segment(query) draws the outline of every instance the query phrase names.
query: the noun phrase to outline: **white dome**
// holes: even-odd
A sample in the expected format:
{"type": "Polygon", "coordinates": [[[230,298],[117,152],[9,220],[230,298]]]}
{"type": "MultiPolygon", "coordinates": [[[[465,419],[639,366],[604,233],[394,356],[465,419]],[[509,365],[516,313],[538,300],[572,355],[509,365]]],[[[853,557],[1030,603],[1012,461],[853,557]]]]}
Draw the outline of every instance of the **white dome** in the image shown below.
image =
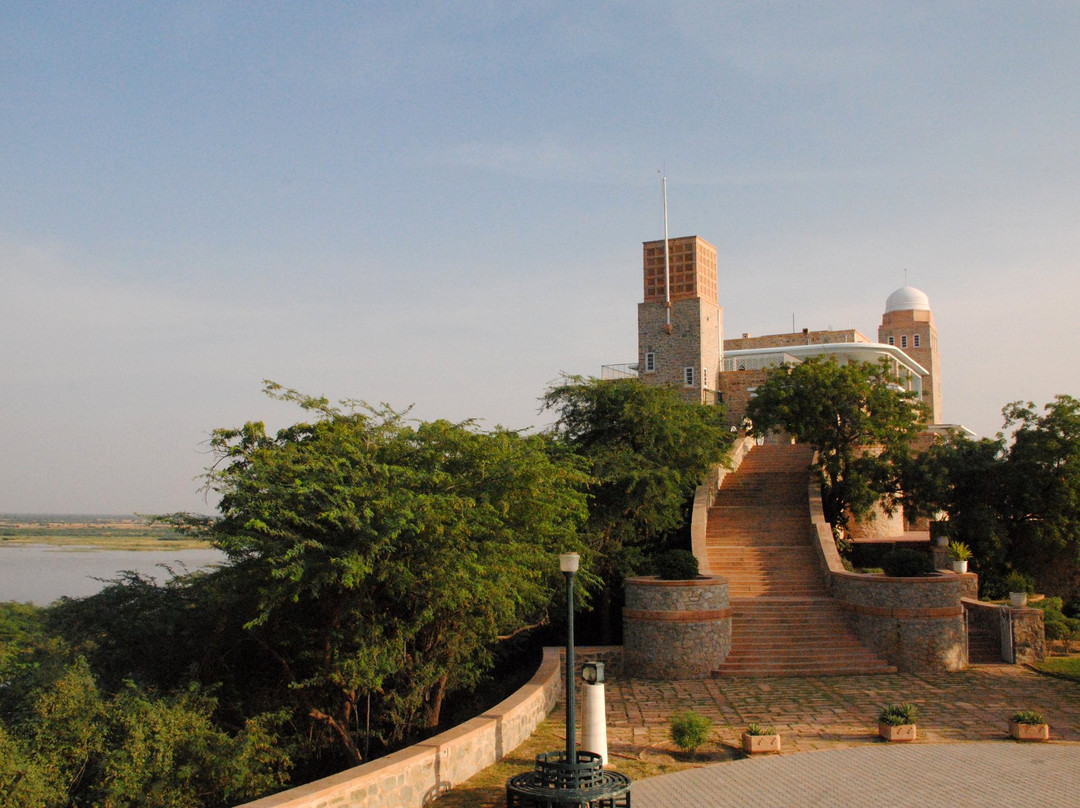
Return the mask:
{"type": "Polygon", "coordinates": [[[886,304],[886,313],[897,311],[918,310],[930,311],[928,296],[920,290],[910,286],[905,286],[892,293],[888,298],[886,304]]]}

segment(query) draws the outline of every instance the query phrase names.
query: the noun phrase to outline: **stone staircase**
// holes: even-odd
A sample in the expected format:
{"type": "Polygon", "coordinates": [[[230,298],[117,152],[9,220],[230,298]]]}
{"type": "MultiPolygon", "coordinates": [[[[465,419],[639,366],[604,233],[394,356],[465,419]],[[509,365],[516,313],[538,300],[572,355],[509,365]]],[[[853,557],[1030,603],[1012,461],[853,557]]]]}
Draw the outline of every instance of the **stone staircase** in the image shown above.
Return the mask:
{"type": "Polygon", "coordinates": [[[799,445],[765,445],[752,448],[736,472],[726,476],[709,513],[707,528],[707,558],[712,572],[729,579],[732,614],[732,649],[716,676],[805,676],[891,673],[897,670],[860,643],[843,608],[829,596],[811,544],[807,468],[812,459],[812,449],[799,445]]]}

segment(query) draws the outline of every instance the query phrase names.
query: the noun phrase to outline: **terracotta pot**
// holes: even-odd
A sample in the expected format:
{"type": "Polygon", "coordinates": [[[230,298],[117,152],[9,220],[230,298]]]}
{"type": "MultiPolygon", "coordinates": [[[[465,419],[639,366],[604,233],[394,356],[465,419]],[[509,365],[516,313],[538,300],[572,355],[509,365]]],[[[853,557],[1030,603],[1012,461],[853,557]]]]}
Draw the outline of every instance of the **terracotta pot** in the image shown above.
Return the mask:
{"type": "Polygon", "coordinates": [[[1010,736],[1019,741],[1045,741],[1049,740],[1049,724],[1027,724],[1010,721],[1009,724],[1010,736]]]}
{"type": "Polygon", "coordinates": [[[878,733],[880,737],[890,742],[908,742],[913,741],[917,738],[916,724],[892,725],[878,722],[878,733]]]}
{"type": "Polygon", "coordinates": [[[741,737],[743,751],[748,754],[767,753],[779,753],[781,748],[781,739],[779,734],[767,735],[750,735],[744,732],[741,737]]]}

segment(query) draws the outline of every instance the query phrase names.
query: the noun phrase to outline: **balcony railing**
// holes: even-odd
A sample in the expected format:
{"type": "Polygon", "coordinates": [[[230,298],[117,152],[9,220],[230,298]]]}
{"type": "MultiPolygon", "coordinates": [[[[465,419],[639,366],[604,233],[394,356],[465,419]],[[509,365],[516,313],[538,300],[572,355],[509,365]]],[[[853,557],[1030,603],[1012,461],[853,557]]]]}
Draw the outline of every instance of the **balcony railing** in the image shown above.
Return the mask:
{"type": "Polygon", "coordinates": [[[783,364],[794,365],[800,364],[802,360],[788,353],[761,353],[763,354],[728,357],[724,358],[723,372],[747,370],[758,370],[783,364]]]}
{"type": "Polygon", "coordinates": [[[609,380],[635,378],[639,378],[638,362],[621,364],[605,365],[601,366],[601,380],[609,380]]]}

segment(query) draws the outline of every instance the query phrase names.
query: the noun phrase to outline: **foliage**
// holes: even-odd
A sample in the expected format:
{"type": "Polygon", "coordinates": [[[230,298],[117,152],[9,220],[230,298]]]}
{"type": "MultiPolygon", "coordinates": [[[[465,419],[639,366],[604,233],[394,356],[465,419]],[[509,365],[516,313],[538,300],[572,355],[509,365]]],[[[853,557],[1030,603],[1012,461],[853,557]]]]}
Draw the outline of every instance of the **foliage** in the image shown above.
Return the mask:
{"type": "Polygon", "coordinates": [[[1015,723],[1033,725],[1040,725],[1046,723],[1044,715],[1038,711],[1032,710],[1024,710],[1013,713],[1010,720],[1015,723]]]}
{"type": "Polygon", "coordinates": [[[764,726],[758,723],[752,723],[747,726],[746,734],[750,736],[768,736],[777,734],[772,726],[764,726]]]}
{"type": "Polygon", "coordinates": [[[1074,598],[1080,593],[1080,400],[1060,394],[1040,410],[1031,403],[1014,402],[1003,408],[1004,428],[1011,440],[1003,433],[994,438],[975,441],[958,434],[933,446],[906,466],[904,486],[909,515],[948,511],[951,537],[969,544],[978,560],[981,588],[989,595],[1007,592],[1006,577],[1012,571],[1031,576],[1046,590],[1074,598]]]}
{"type": "Polygon", "coordinates": [[[934,571],[932,562],[927,553],[911,549],[896,549],[886,554],[881,561],[882,569],[885,575],[891,577],[917,577],[929,574],[934,571]]]}
{"type": "Polygon", "coordinates": [[[949,558],[954,561],[963,561],[970,560],[972,554],[968,545],[961,541],[951,541],[948,546],[947,550],[949,558]]]}
{"type": "Polygon", "coordinates": [[[591,476],[587,539],[595,558],[595,570],[605,583],[601,607],[606,617],[605,642],[611,641],[610,605],[613,591],[621,585],[623,577],[637,573],[649,551],[662,545],[668,536],[688,522],[688,502],[712,465],[725,460],[731,439],[720,407],[687,403],[674,388],[645,385],[635,379],[605,381],[565,375],[560,382],[550,386],[542,400],[543,408],[557,414],[549,433],[567,451],[583,459],[591,476]]]}
{"type": "Polygon", "coordinates": [[[669,721],[670,736],[673,742],[684,752],[693,753],[708,740],[713,724],[711,719],[693,711],[684,711],[673,714],[669,721]]]}
{"type": "Polygon", "coordinates": [[[653,564],[656,573],[661,580],[690,580],[699,577],[699,562],[692,552],[681,549],[671,549],[662,552],[655,557],[653,564]]]}
{"type": "Polygon", "coordinates": [[[76,805],[133,806],[223,806],[255,797],[283,784],[290,764],[269,722],[253,721],[236,733],[227,733],[214,723],[215,700],[196,689],[174,696],[159,696],[128,682],[117,696],[102,692],[85,658],[43,629],[41,617],[9,604],[0,607],[4,655],[0,668],[0,759],[0,806],[72,806],[76,805]]]}
{"type": "Polygon", "coordinates": [[[1009,592],[1013,592],[1030,594],[1034,594],[1035,590],[1034,580],[1029,576],[1014,570],[1006,577],[1005,584],[1009,592]]]}
{"type": "Polygon", "coordinates": [[[509,430],[479,431],[473,423],[411,422],[390,408],[343,401],[340,407],[268,383],[267,394],[299,405],[312,419],[268,435],[260,422],[214,432],[211,443],[218,460],[206,477],[207,487],[221,496],[219,520],[178,514],[164,520],[210,540],[227,553],[233,565],[225,575],[241,582],[251,597],[243,630],[270,666],[271,687],[314,750],[336,748],[347,763],[361,761],[368,719],[375,737],[390,744],[418,729],[436,726],[446,693],[476,683],[491,664],[491,649],[499,639],[545,621],[552,596],[562,590],[556,555],[569,550],[587,552],[576,536],[585,516],[584,475],[543,436],[524,436],[509,430]]]}
{"type": "Polygon", "coordinates": [[[759,385],[746,410],[755,434],[763,435],[772,430],[784,429],[799,441],[813,445],[818,451],[816,468],[822,475],[823,507],[826,519],[836,528],[845,528],[851,516],[862,517],[879,501],[892,508],[900,495],[901,475],[913,441],[926,418],[926,409],[912,392],[900,390],[887,359],[878,364],[864,363],[840,364],[834,359],[823,360],[810,358],[798,365],[771,368],[765,381],[759,385]]]}
{"type": "Polygon", "coordinates": [[[899,726],[915,724],[917,721],[919,711],[917,705],[910,703],[887,704],[880,713],[878,718],[879,722],[891,726],[899,726]]]}

